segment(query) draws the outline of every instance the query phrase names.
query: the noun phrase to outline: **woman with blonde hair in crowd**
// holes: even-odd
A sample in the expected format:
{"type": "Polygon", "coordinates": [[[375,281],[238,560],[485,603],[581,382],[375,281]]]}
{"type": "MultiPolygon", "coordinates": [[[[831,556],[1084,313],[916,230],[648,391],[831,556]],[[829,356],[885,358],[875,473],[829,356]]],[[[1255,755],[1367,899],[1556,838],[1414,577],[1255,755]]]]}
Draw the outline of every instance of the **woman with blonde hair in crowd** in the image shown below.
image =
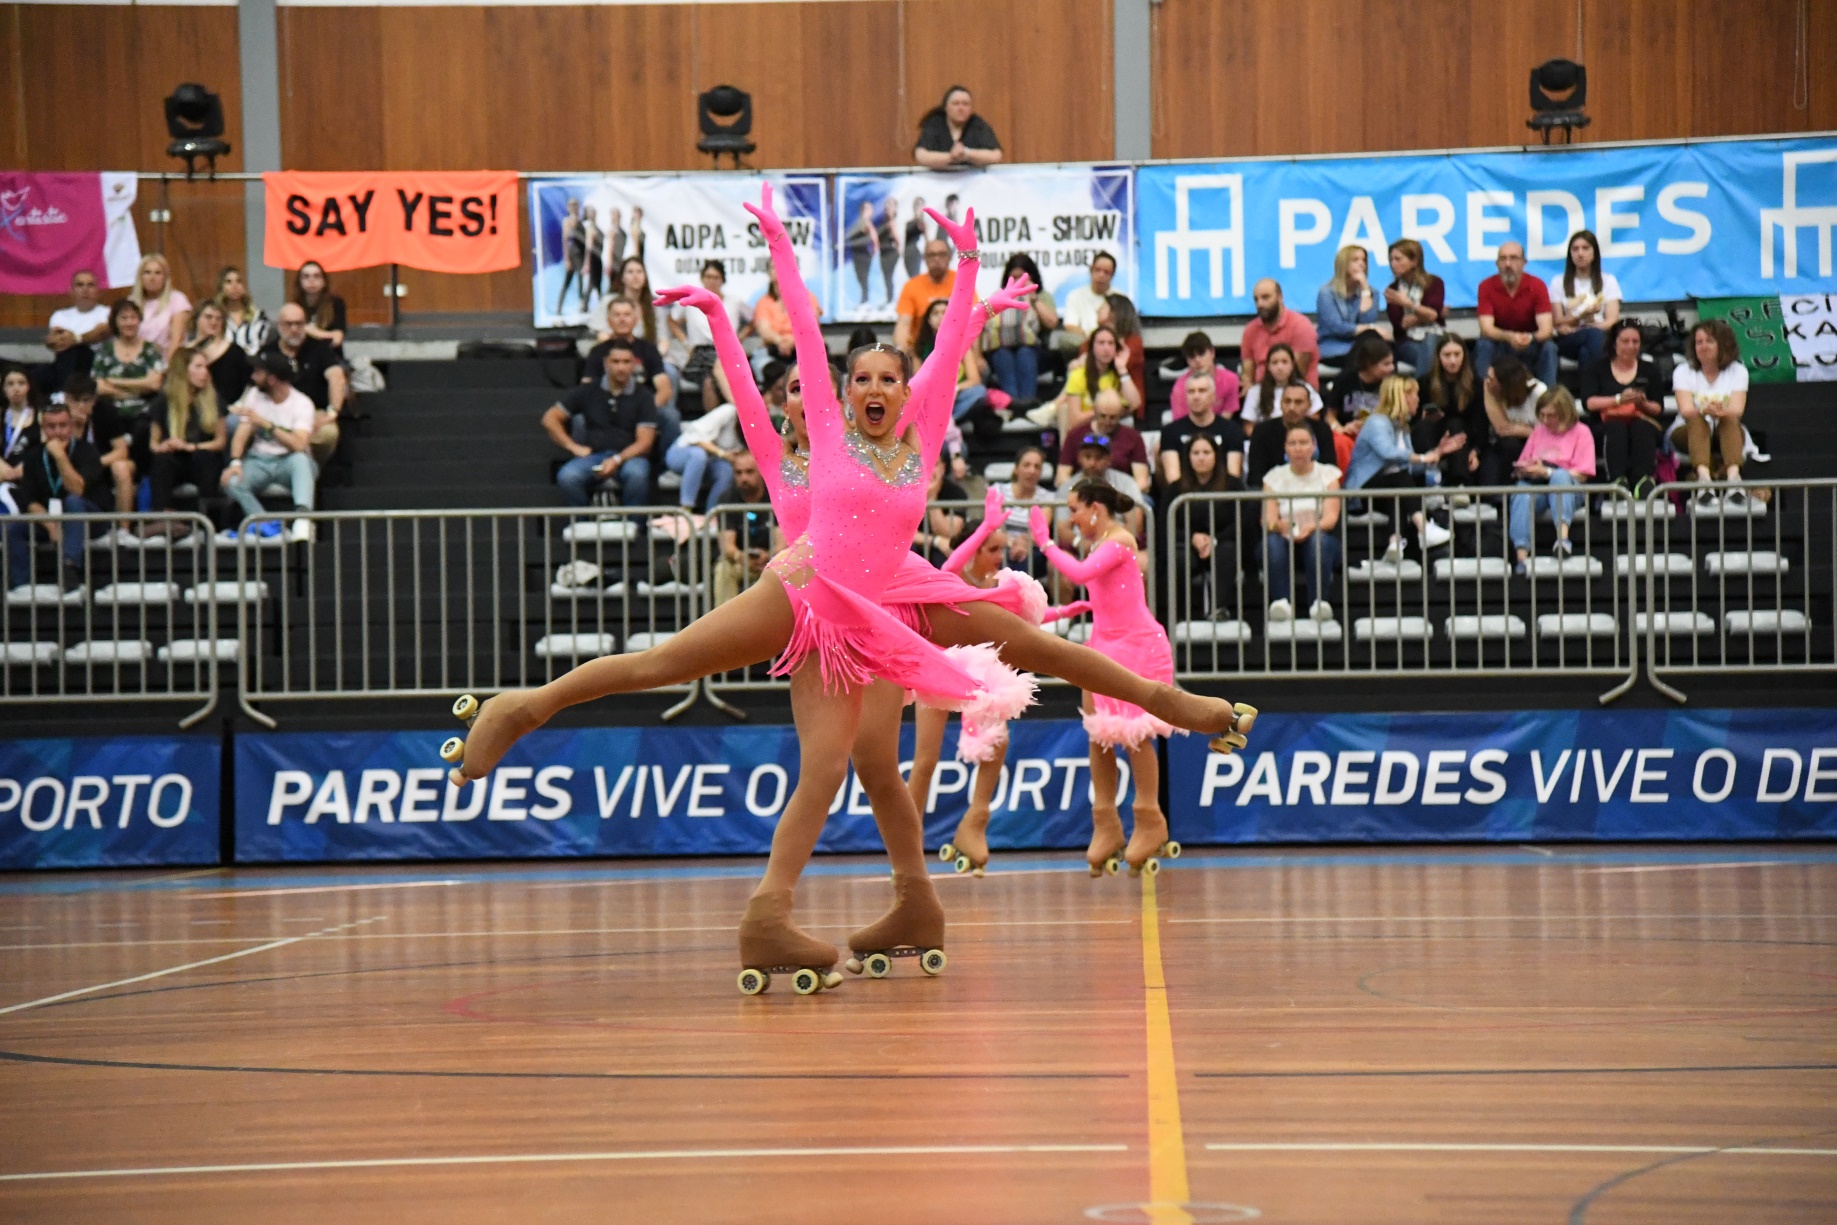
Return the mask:
{"type": "Polygon", "coordinates": [[[193,307],[189,298],[172,284],[170,264],[162,254],[152,253],[142,257],[129,299],[134,302],[140,313],[139,337],[157,348],[167,362],[189,331],[193,307]]]}
{"type": "Polygon", "coordinates": [[[1371,285],[1369,274],[1369,253],[1355,244],[1341,247],[1335,256],[1333,277],[1319,290],[1317,297],[1317,326],[1320,360],[1336,363],[1347,355],[1360,332],[1375,331],[1388,339],[1389,325],[1384,319],[1384,307],[1371,285]]]}
{"type": "MultiPolygon", "coordinates": [[[[1378,405],[1359,432],[1343,486],[1348,489],[1414,489],[1426,486],[1425,472],[1438,465],[1441,459],[1464,445],[1464,437],[1449,435],[1425,454],[1412,451],[1411,423],[1419,408],[1420,392],[1416,378],[1392,375],[1385,378],[1380,388],[1378,405]]],[[[1424,553],[1451,541],[1452,531],[1425,517],[1420,502],[1399,500],[1385,512],[1396,523],[1407,509],[1412,544],[1418,544],[1424,553]]],[[[1404,546],[1403,536],[1393,531],[1384,558],[1390,561],[1402,560],[1404,546]]]]}
{"type": "Polygon", "coordinates": [[[1420,378],[1431,368],[1436,350],[1434,334],[1446,321],[1445,286],[1443,279],[1425,270],[1423,247],[1416,239],[1404,238],[1389,244],[1389,262],[1394,280],[1384,292],[1385,309],[1391,324],[1394,348],[1398,359],[1409,364],[1420,378]]]}
{"type": "Polygon", "coordinates": [[[223,312],[226,333],[250,358],[261,351],[272,333],[272,322],[267,313],[255,302],[239,267],[227,266],[220,272],[212,300],[223,312]]]}
{"type": "MultiPolygon", "coordinates": [[[[173,490],[182,483],[194,484],[201,498],[211,497],[218,490],[227,442],[226,423],[212,379],[212,366],[203,349],[183,348],[176,350],[166,373],[163,389],[149,403],[151,467],[151,508],[156,511],[173,510],[173,490]]],[[[216,310],[214,303],[207,303],[208,309],[216,310]]]]}

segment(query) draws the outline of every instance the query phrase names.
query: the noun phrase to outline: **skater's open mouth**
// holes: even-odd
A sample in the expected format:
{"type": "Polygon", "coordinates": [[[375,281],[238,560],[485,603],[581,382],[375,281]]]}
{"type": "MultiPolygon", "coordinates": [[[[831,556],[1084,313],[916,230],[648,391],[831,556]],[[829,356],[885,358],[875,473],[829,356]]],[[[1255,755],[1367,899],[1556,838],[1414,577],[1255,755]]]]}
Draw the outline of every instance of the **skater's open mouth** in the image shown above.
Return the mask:
{"type": "Polygon", "coordinates": [[[863,415],[866,421],[874,425],[880,425],[885,419],[887,410],[884,403],[876,400],[870,400],[865,403],[863,410],[863,415]]]}

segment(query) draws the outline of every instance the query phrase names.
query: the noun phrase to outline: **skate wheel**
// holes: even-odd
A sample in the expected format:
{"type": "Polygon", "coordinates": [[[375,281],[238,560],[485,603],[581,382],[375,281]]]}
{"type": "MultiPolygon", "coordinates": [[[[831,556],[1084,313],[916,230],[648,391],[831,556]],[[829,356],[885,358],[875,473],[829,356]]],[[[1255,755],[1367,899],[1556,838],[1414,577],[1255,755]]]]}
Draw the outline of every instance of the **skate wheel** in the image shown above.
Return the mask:
{"type": "Polygon", "coordinates": [[[439,751],[440,758],[447,763],[457,765],[463,761],[464,755],[465,742],[462,738],[455,736],[447,739],[442,745],[439,751]]]}
{"type": "Polygon", "coordinates": [[[469,724],[478,714],[480,707],[480,702],[474,695],[466,694],[455,700],[452,710],[454,717],[464,723],[469,724]]]}
{"type": "Polygon", "coordinates": [[[822,985],[822,977],[817,971],[807,968],[801,968],[794,973],[792,981],[794,992],[801,996],[808,996],[820,990],[822,985]]]}
{"type": "Polygon", "coordinates": [[[1143,864],[1141,869],[1137,870],[1137,874],[1144,872],[1150,876],[1158,875],[1161,868],[1160,859],[1151,857],[1143,864]]]}
{"type": "Polygon", "coordinates": [[[739,975],[737,980],[739,989],[744,995],[755,996],[764,992],[769,985],[770,976],[762,971],[750,968],[742,971],[739,975]]]}
{"type": "Polygon", "coordinates": [[[1208,747],[1211,751],[1227,755],[1238,749],[1246,747],[1247,739],[1242,733],[1233,731],[1221,734],[1211,740],[1208,747]]]}
{"type": "Polygon", "coordinates": [[[1237,716],[1235,724],[1235,731],[1247,735],[1251,730],[1258,716],[1258,709],[1253,706],[1243,703],[1237,703],[1233,705],[1237,716]]]}
{"type": "Polygon", "coordinates": [[[891,971],[891,959],[884,953],[877,952],[869,955],[864,962],[866,972],[870,977],[878,979],[886,976],[891,971]]]}
{"type": "Polygon", "coordinates": [[[1114,876],[1122,869],[1123,861],[1119,858],[1113,855],[1104,863],[1104,871],[1108,874],[1114,876]]]}
{"type": "Polygon", "coordinates": [[[928,949],[920,956],[920,967],[929,976],[935,976],[941,973],[945,969],[947,962],[947,957],[942,949],[928,949]]]}
{"type": "Polygon", "coordinates": [[[971,870],[972,864],[967,855],[960,854],[955,858],[954,869],[956,873],[961,874],[971,870]]]}
{"type": "Polygon", "coordinates": [[[832,970],[819,975],[820,984],[823,989],[833,989],[841,985],[843,978],[842,974],[832,970]]]}
{"type": "Polygon", "coordinates": [[[957,858],[958,853],[953,843],[947,842],[939,849],[938,856],[940,862],[949,863],[957,858]]]}
{"type": "Polygon", "coordinates": [[[971,869],[972,876],[979,878],[985,876],[985,868],[981,866],[977,866],[971,869]]]}
{"type": "Polygon", "coordinates": [[[844,964],[845,968],[849,973],[858,975],[862,973],[864,969],[864,963],[859,959],[851,956],[844,964]]]}
{"type": "Polygon", "coordinates": [[[1181,844],[1177,841],[1169,841],[1162,849],[1163,853],[1170,859],[1177,859],[1181,857],[1183,850],[1181,844]]]}

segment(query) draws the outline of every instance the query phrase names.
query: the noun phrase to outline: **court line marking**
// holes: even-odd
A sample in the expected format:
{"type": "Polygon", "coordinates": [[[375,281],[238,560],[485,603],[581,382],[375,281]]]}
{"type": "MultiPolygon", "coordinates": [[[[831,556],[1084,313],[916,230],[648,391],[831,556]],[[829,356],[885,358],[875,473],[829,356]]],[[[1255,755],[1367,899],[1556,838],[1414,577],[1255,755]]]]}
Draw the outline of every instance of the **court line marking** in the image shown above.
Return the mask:
{"type": "Polygon", "coordinates": [[[256,946],[123,979],[73,990],[0,1008],[0,1016],[6,1015],[102,991],[147,981],[188,970],[216,964],[302,942],[365,924],[382,921],[385,915],[330,927],[317,932],[270,941],[256,946]]]}
{"type": "Polygon", "coordinates": [[[1142,875],[1142,934],[1145,1010],[1150,1202],[1145,1208],[1150,1220],[1158,1225],[1191,1225],[1193,1219],[1182,1207],[1190,1198],[1168,996],[1161,955],[1155,874],[1142,875]]]}
{"type": "Polygon", "coordinates": [[[458,879],[445,879],[360,884],[312,886],[260,889],[235,889],[201,893],[188,892],[183,895],[189,900],[230,899],[339,892],[450,886],[469,883],[458,879]]]}
{"type": "Polygon", "coordinates": [[[1835,919],[1837,915],[1775,912],[1714,914],[1694,912],[1674,913],[1635,913],[1613,913],[1454,915],[1359,915],[1337,916],[1250,916],[1174,918],[1165,921],[1171,924],[1277,924],[1410,922],[1431,923],[1449,922],[1643,920],[1791,920],[1810,921],[1835,919]]]}
{"type": "Polygon", "coordinates": [[[646,1150],[389,1158],[26,1172],[0,1174],[0,1182],[117,1177],[183,1176],[187,1175],[436,1166],[495,1165],[529,1163],[825,1157],[882,1156],[942,1156],[1111,1153],[1129,1151],[1126,1144],[1039,1144],[1031,1145],[877,1146],[814,1148],[752,1148],[692,1150],[646,1150]]]}
{"type": "Polygon", "coordinates": [[[1755,1154],[1760,1155],[1837,1157],[1837,1148],[1804,1148],[1757,1146],[1592,1145],[1582,1144],[1446,1143],[1363,1143],[1298,1142],[1294,1143],[1206,1143],[1207,1151],[1270,1152],[1322,1152],[1341,1153],[1364,1152],[1531,1153],[1571,1154],[1755,1154]]]}
{"type": "Polygon", "coordinates": [[[1837,1063],[1787,1063],[1755,1065],[1696,1065],[1601,1067],[1445,1068],[1382,1070],[1260,1071],[1200,1071],[1192,1074],[1196,1079],[1286,1079],[1478,1077],[1613,1075],[1795,1071],[1837,1071],[1837,1063]]]}
{"type": "Polygon", "coordinates": [[[1761,868],[1775,866],[1794,866],[1794,860],[1756,860],[1704,863],[1649,865],[1582,868],[1577,870],[1584,874],[1615,874],[1678,871],[1698,871],[1735,868],[1761,868]]]}

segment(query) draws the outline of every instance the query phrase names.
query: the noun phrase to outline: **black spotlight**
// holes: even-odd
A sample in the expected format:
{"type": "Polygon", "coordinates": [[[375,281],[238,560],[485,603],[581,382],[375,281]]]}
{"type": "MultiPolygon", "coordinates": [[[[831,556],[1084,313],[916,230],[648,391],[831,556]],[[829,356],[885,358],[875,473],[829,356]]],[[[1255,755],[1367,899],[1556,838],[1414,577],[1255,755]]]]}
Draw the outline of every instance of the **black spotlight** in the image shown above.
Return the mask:
{"type": "Polygon", "coordinates": [[[1574,130],[1587,126],[1591,120],[1584,112],[1587,94],[1587,77],[1584,65],[1564,59],[1551,59],[1530,71],[1529,92],[1533,115],[1527,122],[1528,128],[1541,132],[1544,145],[1549,143],[1552,129],[1560,129],[1564,135],[1563,143],[1570,143],[1574,130]]]}
{"type": "Polygon", "coordinates": [[[752,100],[750,94],[730,85],[720,85],[698,96],[698,119],[702,137],[698,142],[698,149],[712,156],[714,166],[718,169],[720,156],[725,153],[732,157],[734,168],[740,168],[742,154],[752,154],[757,146],[749,138],[752,125],[752,100]]]}
{"type": "Polygon", "coordinates": [[[199,84],[187,83],[178,86],[164,102],[166,124],[172,140],[168,147],[168,155],[186,160],[188,179],[196,174],[198,158],[204,159],[209,173],[214,177],[216,157],[230,153],[231,145],[222,139],[226,126],[220,97],[199,84]]]}

